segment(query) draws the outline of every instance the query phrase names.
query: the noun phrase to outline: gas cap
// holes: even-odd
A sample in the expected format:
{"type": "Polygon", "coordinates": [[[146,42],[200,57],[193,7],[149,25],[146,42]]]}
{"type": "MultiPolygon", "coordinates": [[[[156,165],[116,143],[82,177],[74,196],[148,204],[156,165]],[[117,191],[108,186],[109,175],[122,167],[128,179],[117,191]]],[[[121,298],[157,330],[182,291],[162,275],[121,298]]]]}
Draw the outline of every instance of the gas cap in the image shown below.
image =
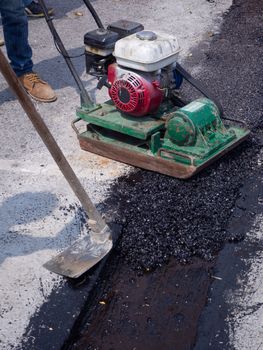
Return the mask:
{"type": "Polygon", "coordinates": [[[96,34],[99,35],[104,35],[108,34],[109,31],[106,29],[102,28],[98,28],[96,31],[96,34]]]}
{"type": "Polygon", "coordinates": [[[144,40],[153,41],[157,39],[157,37],[156,33],[155,33],[151,31],[141,31],[136,34],[136,37],[140,39],[140,40],[144,40]]]}

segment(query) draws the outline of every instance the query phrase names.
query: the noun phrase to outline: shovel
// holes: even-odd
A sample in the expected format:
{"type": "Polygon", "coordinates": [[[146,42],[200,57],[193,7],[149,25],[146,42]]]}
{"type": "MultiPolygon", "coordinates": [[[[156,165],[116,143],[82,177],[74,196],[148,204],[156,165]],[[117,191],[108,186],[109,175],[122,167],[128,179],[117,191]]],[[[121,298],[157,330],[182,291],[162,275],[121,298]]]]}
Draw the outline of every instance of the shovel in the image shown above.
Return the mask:
{"type": "Polygon", "coordinates": [[[18,99],[22,107],[27,115],[55,161],[88,215],[88,223],[91,230],[90,235],[77,240],[74,244],[44,264],[44,267],[51,271],[64,276],[72,278],[77,278],[96,264],[107,255],[107,253],[113,248],[112,234],[111,230],[97,210],[69,164],[54,138],[39,114],[34,105],[21,84],[4,55],[0,48],[0,70],[12,90],[18,99]]]}

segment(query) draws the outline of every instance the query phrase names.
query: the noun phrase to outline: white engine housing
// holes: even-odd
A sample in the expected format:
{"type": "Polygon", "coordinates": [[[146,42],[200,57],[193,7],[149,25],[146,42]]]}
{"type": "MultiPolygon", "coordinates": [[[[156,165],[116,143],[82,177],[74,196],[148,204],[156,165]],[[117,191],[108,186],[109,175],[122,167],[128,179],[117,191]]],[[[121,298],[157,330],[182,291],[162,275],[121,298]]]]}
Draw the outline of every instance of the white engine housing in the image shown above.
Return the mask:
{"type": "Polygon", "coordinates": [[[163,68],[175,62],[180,49],[176,36],[171,35],[160,32],[145,31],[141,31],[118,40],[115,45],[114,54],[118,65],[140,71],[147,72],[153,72],[163,68]]]}

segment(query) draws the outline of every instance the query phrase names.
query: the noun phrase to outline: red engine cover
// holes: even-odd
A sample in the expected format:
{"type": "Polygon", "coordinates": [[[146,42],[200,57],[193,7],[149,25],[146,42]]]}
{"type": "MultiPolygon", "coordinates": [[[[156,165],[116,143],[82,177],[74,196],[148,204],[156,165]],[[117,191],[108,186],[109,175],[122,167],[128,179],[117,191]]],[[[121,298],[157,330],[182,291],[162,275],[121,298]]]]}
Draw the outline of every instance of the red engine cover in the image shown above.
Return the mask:
{"type": "Polygon", "coordinates": [[[130,115],[137,116],[138,117],[157,112],[159,108],[163,98],[163,92],[159,89],[159,85],[157,81],[150,82],[136,73],[127,71],[120,79],[116,78],[116,73],[117,65],[113,64],[108,67],[108,79],[111,84],[109,91],[110,96],[114,103],[117,108],[121,111],[130,115]]]}

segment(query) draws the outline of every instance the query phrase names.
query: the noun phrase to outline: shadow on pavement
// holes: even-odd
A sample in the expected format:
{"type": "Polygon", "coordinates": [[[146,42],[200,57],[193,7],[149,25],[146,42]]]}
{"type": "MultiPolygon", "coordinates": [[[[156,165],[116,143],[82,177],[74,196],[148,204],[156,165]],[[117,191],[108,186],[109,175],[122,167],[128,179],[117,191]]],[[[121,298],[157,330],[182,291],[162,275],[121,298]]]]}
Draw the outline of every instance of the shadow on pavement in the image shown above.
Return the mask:
{"type": "Polygon", "coordinates": [[[62,249],[67,247],[72,239],[78,235],[80,231],[80,217],[78,208],[74,207],[74,216],[68,223],[62,224],[63,228],[56,234],[56,224],[60,220],[60,216],[55,216],[53,212],[58,205],[58,200],[55,194],[47,192],[41,192],[35,193],[29,192],[25,192],[12,197],[3,202],[0,208],[0,220],[1,224],[0,239],[0,265],[6,258],[11,257],[28,255],[34,252],[46,249],[62,249]],[[51,216],[48,222],[44,219],[51,216]],[[38,220],[43,220],[43,223],[39,223],[38,220]],[[30,223],[30,229],[26,226],[30,223]]]}

